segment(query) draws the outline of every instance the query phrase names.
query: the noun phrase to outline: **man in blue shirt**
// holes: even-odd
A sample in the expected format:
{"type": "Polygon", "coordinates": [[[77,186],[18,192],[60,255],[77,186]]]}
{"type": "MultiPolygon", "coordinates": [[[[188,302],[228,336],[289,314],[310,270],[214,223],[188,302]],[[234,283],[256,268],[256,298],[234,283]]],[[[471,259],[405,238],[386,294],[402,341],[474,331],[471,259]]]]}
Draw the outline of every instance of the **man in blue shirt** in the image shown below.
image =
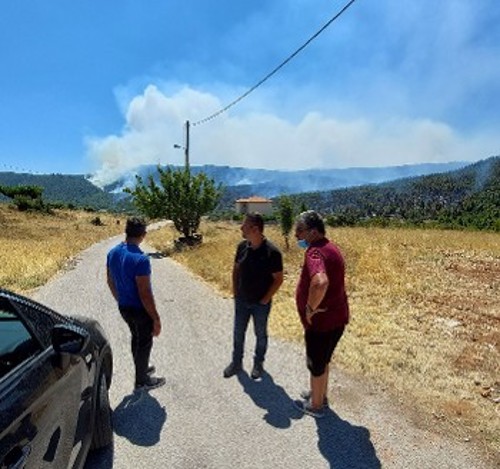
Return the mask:
{"type": "Polygon", "coordinates": [[[126,240],[110,250],[107,256],[107,283],[118,304],[120,312],[131,332],[131,346],[135,369],[135,388],[146,390],[156,388],[165,384],[165,378],[150,376],[156,370],[148,364],[153,343],[153,336],[158,336],[161,331],[161,322],[156,307],[151,284],[151,267],[150,260],[139,247],[146,235],[146,224],[142,219],[133,217],[127,220],[125,233],[126,240]]]}

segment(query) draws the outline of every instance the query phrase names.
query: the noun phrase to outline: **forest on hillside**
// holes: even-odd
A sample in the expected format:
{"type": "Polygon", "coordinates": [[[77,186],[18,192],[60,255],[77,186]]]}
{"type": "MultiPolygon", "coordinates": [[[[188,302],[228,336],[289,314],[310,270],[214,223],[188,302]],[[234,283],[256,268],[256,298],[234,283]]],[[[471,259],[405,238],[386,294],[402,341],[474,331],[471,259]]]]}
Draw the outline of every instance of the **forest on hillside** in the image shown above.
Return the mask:
{"type": "Polygon", "coordinates": [[[0,172],[0,186],[36,186],[43,189],[42,196],[46,202],[95,210],[107,210],[120,212],[130,210],[132,207],[129,201],[117,197],[113,194],[104,191],[93,184],[83,175],[71,175],[55,174],[37,175],[22,173],[0,172]]]}
{"type": "MultiPolygon", "coordinates": [[[[364,224],[432,226],[451,228],[467,228],[500,231],[500,156],[495,156],[453,171],[395,180],[390,182],[323,191],[310,192],[288,195],[297,213],[303,209],[314,209],[325,215],[329,224],[334,226],[364,224]]],[[[5,172],[0,174],[0,187],[34,186],[42,188],[42,199],[48,203],[61,204],[70,207],[131,213],[135,210],[128,194],[108,192],[95,186],[84,175],[64,175],[60,174],[38,175],[5,172]]],[[[217,217],[234,217],[235,199],[249,196],[249,187],[244,185],[226,186],[213,215],[217,217]]],[[[275,208],[279,207],[280,196],[273,199],[275,208]]],[[[0,200],[9,200],[0,194],[0,200]]]]}
{"type": "Polygon", "coordinates": [[[451,172],[398,180],[382,184],[361,186],[352,188],[299,194],[290,196],[295,207],[315,209],[326,215],[329,223],[334,226],[360,224],[358,223],[383,225],[396,224],[429,225],[450,228],[470,228],[500,231],[500,157],[496,156],[451,172]]]}

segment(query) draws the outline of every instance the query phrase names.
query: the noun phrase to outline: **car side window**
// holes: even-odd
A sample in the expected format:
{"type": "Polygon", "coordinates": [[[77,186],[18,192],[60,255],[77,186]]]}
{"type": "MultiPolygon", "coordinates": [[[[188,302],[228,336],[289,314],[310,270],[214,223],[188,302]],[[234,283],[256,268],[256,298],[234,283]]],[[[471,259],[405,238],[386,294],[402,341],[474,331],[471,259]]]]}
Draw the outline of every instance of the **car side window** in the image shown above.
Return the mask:
{"type": "Polygon", "coordinates": [[[0,379],[16,367],[28,359],[41,352],[41,348],[37,340],[34,339],[11,304],[5,300],[0,302],[0,379]]]}

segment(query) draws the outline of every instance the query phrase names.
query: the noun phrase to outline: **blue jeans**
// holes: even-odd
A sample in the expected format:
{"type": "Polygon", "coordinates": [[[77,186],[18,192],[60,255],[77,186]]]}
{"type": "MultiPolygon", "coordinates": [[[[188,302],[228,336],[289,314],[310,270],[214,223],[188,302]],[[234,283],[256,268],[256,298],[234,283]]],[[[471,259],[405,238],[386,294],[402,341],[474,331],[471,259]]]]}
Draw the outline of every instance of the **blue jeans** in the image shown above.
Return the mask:
{"type": "Polygon", "coordinates": [[[254,357],[254,362],[260,364],[264,362],[268,342],[267,325],[269,314],[271,307],[271,302],[267,304],[251,303],[245,301],[239,298],[235,298],[235,309],[233,339],[233,356],[232,361],[236,364],[241,364],[243,359],[245,338],[250,317],[253,317],[254,330],[256,338],[255,352],[254,357]]]}

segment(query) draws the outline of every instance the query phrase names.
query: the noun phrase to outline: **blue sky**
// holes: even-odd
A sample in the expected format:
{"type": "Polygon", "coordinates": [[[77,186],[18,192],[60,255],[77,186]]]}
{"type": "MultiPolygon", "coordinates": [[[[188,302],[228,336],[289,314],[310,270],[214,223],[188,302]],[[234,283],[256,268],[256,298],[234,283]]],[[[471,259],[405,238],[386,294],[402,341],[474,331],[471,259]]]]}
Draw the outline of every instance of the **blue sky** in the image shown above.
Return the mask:
{"type": "MultiPolygon", "coordinates": [[[[38,173],[93,173],[97,181],[106,182],[143,163],[182,164],[184,155],[172,145],[184,143],[184,121],[196,123],[232,102],[291,54],[348,2],[329,0],[254,0],[250,2],[191,0],[150,0],[62,1],[19,0],[1,3],[0,21],[0,171],[28,171],[38,173]]],[[[500,6],[497,0],[357,0],[344,14],[282,70],[237,105],[207,123],[191,127],[190,163],[283,169],[326,168],[387,165],[464,160],[473,161],[500,154],[500,6]]]]}

